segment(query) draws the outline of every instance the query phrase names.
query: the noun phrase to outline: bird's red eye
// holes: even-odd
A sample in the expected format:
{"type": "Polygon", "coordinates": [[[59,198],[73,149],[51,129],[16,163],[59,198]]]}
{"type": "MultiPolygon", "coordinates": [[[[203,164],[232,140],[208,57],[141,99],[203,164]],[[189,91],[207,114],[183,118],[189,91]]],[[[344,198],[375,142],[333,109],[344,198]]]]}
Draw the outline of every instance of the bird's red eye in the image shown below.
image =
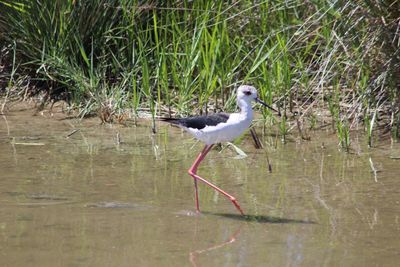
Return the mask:
{"type": "Polygon", "coordinates": [[[244,93],[245,95],[250,96],[251,94],[251,92],[249,91],[244,91],[244,93]]]}

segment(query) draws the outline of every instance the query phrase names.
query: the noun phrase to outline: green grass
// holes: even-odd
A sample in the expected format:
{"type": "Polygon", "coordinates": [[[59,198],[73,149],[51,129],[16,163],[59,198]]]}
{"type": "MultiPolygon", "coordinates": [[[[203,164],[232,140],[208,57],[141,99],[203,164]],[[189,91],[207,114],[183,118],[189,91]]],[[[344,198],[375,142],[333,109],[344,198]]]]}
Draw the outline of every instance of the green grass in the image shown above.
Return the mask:
{"type": "MultiPolygon", "coordinates": [[[[116,114],[122,114],[128,110],[134,118],[147,114],[155,121],[156,116],[181,116],[193,113],[205,113],[223,110],[232,111],[235,107],[234,90],[239,84],[248,83],[257,87],[263,100],[276,106],[288,118],[278,119],[278,128],[283,138],[290,132],[289,122],[293,113],[313,117],[313,127],[318,116],[313,113],[316,108],[330,110],[330,116],[336,127],[341,144],[351,145],[346,135],[356,120],[364,123],[370,142],[375,130],[388,124],[394,136],[399,130],[399,83],[400,56],[398,26],[400,3],[394,0],[370,1],[302,1],[298,0],[274,1],[167,1],[163,4],[154,1],[142,2],[131,0],[69,0],[0,0],[0,49],[12,51],[15,47],[16,55],[14,65],[12,53],[5,53],[0,60],[9,64],[0,74],[0,79],[27,79],[46,96],[45,100],[64,99],[83,116],[100,111],[106,107],[116,114]]],[[[273,114],[267,110],[262,112],[265,122],[273,114]]]]}

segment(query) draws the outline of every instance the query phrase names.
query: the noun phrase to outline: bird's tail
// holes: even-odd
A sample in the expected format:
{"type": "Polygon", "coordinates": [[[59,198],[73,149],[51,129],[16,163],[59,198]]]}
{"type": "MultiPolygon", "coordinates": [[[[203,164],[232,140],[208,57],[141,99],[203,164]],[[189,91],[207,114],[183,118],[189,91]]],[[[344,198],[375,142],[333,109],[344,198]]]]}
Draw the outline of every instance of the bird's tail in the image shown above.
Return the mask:
{"type": "Polygon", "coordinates": [[[176,125],[180,125],[180,119],[174,118],[170,118],[162,117],[157,119],[160,121],[161,121],[176,125]]]}

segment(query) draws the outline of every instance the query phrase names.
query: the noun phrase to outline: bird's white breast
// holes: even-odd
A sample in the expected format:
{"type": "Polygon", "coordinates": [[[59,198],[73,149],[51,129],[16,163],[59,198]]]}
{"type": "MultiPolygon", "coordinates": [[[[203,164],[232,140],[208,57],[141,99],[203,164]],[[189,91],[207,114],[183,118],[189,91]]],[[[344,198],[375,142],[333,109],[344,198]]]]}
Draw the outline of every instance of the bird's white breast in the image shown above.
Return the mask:
{"type": "Polygon", "coordinates": [[[252,121],[252,114],[233,113],[225,123],[221,123],[215,126],[207,126],[202,129],[187,128],[187,131],[193,135],[196,138],[202,141],[208,145],[222,142],[226,142],[231,141],[240,136],[250,125],[252,121]]]}

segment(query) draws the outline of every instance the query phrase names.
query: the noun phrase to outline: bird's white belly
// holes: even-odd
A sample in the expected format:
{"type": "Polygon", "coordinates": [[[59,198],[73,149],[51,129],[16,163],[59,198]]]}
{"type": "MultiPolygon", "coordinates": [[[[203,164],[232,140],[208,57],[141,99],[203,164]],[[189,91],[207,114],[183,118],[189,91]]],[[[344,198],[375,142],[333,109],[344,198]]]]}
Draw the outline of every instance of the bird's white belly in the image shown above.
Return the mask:
{"type": "MultiPolygon", "coordinates": [[[[228,121],[224,123],[221,123],[215,126],[206,126],[205,128],[198,130],[200,129],[187,128],[188,132],[192,134],[195,138],[200,140],[208,145],[218,143],[231,141],[240,136],[251,124],[252,118],[246,118],[242,119],[239,117],[230,117],[228,121]]],[[[238,113],[233,115],[239,115],[238,113]]]]}

